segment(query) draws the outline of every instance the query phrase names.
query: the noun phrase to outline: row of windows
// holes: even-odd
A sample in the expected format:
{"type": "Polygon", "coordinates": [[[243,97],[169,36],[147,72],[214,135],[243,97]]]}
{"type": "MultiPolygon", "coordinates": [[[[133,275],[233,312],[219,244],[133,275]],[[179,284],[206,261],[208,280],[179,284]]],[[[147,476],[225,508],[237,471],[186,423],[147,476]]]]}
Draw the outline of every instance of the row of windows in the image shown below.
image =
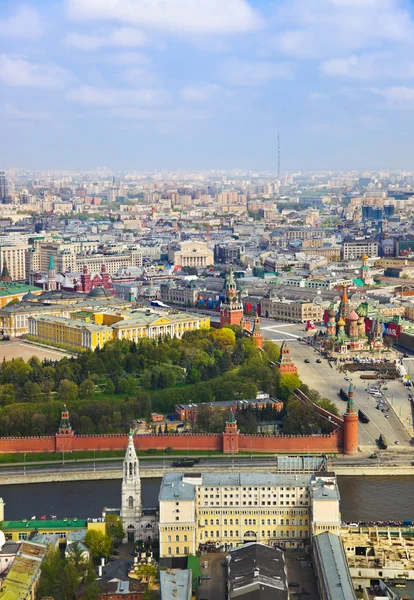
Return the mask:
{"type": "Polygon", "coordinates": [[[220,491],[222,489],[227,492],[229,491],[239,493],[240,490],[244,492],[247,491],[258,491],[262,492],[266,491],[271,492],[280,491],[278,492],[291,491],[296,491],[303,492],[307,489],[303,487],[288,487],[277,486],[273,487],[228,487],[230,488],[224,487],[225,488],[217,487],[204,487],[199,487],[199,493],[216,492],[220,491]]]}
{"type": "MultiPolygon", "coordinates": [[[[178,535],[175,536],[175,541],[178,542],[180,541],[180,536],[178,535]]],[[[183,541],[186,542],[188,541],[188,536],[186,535],[183,536],[183,541]]],[[[172,536],[170,535],[168,535],[167,540],[169,542],[173,541],[171,540],[172,536]]]]}
{"type": "MultiPolygon", "coordinates": [[[[224,518],[223,521],[223,525],[239,525],[239,519],[228,519],[224,518]]],[[[281,518],[280,521],[280,525],[295,525],[295,519],[285,518],[287,519],[281,518]]],[[[256,519],[250,519],[244,519],[244,525],[256,525],[256,519]]],[[[205,519],[204,525],[214,525],[214,519],[205,519]]],[[[271,519],[262,519],[261,522],[262,525],[271,525],[271,519]]],[[[299,523],[300,527],[303,523],[303,518],[299,518],[299,523]]],[[[220,525],[220,520],[216,518],[215,523],[216,525],[220,525]]],[[[273,525],[277,525],[277,518],[272,520],[273,525]]],[[[305,519],[303,524],[308,525],[308,519],[305,519]]]]}
{"type": "MultiPolygon", "coordinates": [[[[222,537],[218,530],[214,531],[212,529],[209,533],[207,530],[204,534],[204,538],[205,540],[224,537],[239,537],[239,530],[224,530],[222,537]]],[[[268,538],[272,537],[275,538],[279,537],[284,538],[294,538],[298,537],[293,531],[287,530],[280,530],[279,536],[276,530],[271,531],[271,530],[263,531],[262,529],[261,534],[262,538],[268,537],[268,538]]],[[[256,538],[257,536],[254,531],[249,531],[244,534],[240,534],[245,537],[249,537],[256,538]]],[[[300,538],[309,536],[307,530],[299,530],[298,534],[300,538]]],[[[200,540],[204,539],[203,538],[203,533],[200,533],[200,540]]],[[[167,541],[171,541],[170,539],[167,541]]]]}
{"type": "MultiPolygon", "coordinates": [[[[188,547],[185,546],[182,553],[181,552],[179,547],[176,547],[175,552],[176,555],[185,554],[185,555],[189,553],[188,551],[188,547]]],[[[170,547],[168,547],[168,551],[167,553],[168,555],[172,555],[172,548],[170,547]]]]}
{"type": "MultiPolygon", "coordinates": [[[[205,510],[199,509],[199,515],[233,515],[236,513],[239,515],[256,515],[257,513],[256,511],[246,510],[233,511],[221,510],[205,510]]],[[[308,515],[308,510],[292,509],[287,510],[268,510],[262,512],[266,512],[266,515],[280,515],[284,516],[287,512],[290,515],[308,515]]]]}
{"type": "MultiPolygon", "coordinates": [[[[241,515],[256,516],[258,511],[246,510],[234,510],[230,511],[226,510],[199,510],[198,512],[200,516],[205,515],[209,516],[212,515],[236,515],[234,514],[241,515]]],[[[309,514],[307,510],[301,510],[289,509],[288,511],[284,510],[267,510],[264,516],[273,515],[289,516],[296,515],[305,515],[309,514]]]]}
{"type": "Polygon", "coordinates": [[[173,527],[168,526],[164,527],[160,527],[160,530],[163,531],[188,531],[193,530],[193,527],[189,526],[175,526],[173,527]]]}
{"type": "MultiPolygon", "coordinates": [[[[241,505],[244,506],[271,506],[276,505],[275,501],[254,501],[248,501],[244,500],[240,502],[238,499],[235,501],[223,501],[222,504],[224,506],[232,506],[236,507],[241,505]]],[[[281,506],[289,506],[308,505],[308,502],[300,500],[301,501],[293,500],[292,501],[286,500],[287,501],[281,500],[276,504],[281,506]]],[[[204,499],[204,506],[214,506],[214,500],[204,499]]],[[[215,503],[215,506],[221,506],[221,503],[218,499],[215,503]]]]}

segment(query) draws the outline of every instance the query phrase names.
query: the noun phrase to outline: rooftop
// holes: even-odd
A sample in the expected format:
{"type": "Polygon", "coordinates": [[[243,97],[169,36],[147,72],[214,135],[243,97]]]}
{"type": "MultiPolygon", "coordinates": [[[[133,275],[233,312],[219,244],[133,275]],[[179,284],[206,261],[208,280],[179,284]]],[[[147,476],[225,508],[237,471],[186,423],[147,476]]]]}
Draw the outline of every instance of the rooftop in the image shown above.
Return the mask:
{"type": "Polygon", "coordinates": [[[57,530],[72,528],[87,528],[87,520],[79,520],[75,518],[73,519],[51,520],[31,520],[9,521],[3,521],[2,526],[3,531],[21,530],[25,529],[32,530],[59,529],[57,530]]]}
{"type": "Polygon", "coordinates": [[[349,600],[356,599],[356,597],[346,558],[340,537],[330,532],[324,532],[314,537],[314,545],[324,577],[323,585],[328,591],[328,597],[332,600],[349,600]]]}
{"type": "Polygon", "coordinates": [[[174,570],[160,571],[160,587],[162,600],[190,600],[192,587],[192,571],[187,569],[182,570],[174,570]]]}

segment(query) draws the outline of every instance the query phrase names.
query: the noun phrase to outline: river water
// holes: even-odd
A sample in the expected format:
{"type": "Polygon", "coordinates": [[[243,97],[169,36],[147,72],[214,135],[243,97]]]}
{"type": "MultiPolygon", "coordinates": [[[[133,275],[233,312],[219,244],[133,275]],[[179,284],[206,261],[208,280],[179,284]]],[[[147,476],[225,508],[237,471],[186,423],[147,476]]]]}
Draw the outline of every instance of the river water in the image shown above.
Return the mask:
{"type": "MultiPolygon", "coordinates": [[[[83,481],[2,486],[0,493],[6,503],[4,519],[11,520],[26,518],[55,515],[59,518],[77,516],[78,518],[99,517],[103,507],[115,508],[120,506],[121,480],[101,480],[99,481],[83,481]]],[[[414,477],[410,476],[379,477],[365,476],[337,477],[341,496],[341,510],[343,521],[361,521],[376,520],[380,521],[414,519],[414,477]]],[[[142,499],[144,507],[153,508],[158,505],[158,495],[161,479],[142,479],[142,499]]]]}

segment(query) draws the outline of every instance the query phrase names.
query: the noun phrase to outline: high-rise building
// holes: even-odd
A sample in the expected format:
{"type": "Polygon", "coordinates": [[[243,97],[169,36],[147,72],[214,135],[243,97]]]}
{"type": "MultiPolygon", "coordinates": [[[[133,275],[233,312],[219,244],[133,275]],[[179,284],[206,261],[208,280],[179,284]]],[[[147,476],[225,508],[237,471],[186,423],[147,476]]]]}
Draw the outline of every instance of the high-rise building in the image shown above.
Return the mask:
{"type": "Polygon", "coordinates": [[[5,203],[7,195],[7,180],[6,175],[4,171],[0,171],[0,203],[5,203]]]}

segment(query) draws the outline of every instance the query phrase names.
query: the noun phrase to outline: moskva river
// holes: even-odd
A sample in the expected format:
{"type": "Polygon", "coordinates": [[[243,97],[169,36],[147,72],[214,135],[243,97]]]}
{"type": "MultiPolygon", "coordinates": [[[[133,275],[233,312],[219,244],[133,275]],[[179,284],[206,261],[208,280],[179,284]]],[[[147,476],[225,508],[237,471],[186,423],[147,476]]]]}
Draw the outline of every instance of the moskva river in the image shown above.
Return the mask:
{"type": "MultiPolygon", "coordinates": [[[[5,502],[5,520],[12,520],[26,518],[55,515],[59,518],[70,517],[86,518],[101,516],[103,507],[114,508],[120,507],[121,480],[101,480],[3,486],[0,493],[5,502]]],[[[341,496],[341,505],[342,519],[346,521],[378,521],[414,519],[414,476],[378,477],[365,476],[357,477],[347,476],[338,478],[341,496]]],[[[158,496],[161,479],[142,479],[142,499],[144,507],[153,508],[158,505],[158,496]]]]}

